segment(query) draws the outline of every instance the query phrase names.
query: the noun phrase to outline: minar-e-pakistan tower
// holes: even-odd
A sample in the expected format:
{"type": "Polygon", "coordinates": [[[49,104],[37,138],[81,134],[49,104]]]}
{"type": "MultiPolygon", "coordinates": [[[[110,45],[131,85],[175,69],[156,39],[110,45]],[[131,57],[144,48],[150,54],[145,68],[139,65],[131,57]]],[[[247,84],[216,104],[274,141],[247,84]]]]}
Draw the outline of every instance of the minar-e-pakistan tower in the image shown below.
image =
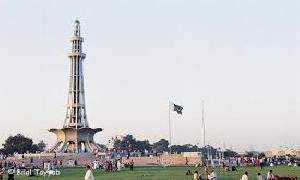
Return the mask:
{"type": "Polygon", "coordinates": [[[94,129],[90,128],[88,124],[86,112],[85,96],[84,85],[84,76],[82,63],[86,56],[82,51],[82,45],[83,39],[80,34],[80,22],[77,20],[75,20],[73,30],[73,37],[71,38],[72,46],[72,50],[69,55],[70,61],[70,69],[69,84],[68,99],[66,115],[64,124],[62,129],[50,129],[49,131],[54,133],[57,137],[57,141],[53,147],[49,152],[70,152],[74,153],[85,152],[95,152],[101,149],[94,141],[93,137],[95,133],[102,131],[102,128],[98,128],[94,129]]]}

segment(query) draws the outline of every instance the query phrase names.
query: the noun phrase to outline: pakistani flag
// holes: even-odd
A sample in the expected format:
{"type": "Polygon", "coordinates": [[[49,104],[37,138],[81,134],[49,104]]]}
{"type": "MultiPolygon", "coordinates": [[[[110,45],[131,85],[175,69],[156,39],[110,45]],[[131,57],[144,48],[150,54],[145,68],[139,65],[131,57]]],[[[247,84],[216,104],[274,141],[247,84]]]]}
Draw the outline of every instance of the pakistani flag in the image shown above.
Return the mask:
{"type": "Polygon", "coordinates": [[[182,114],[183,107],[179,105],[177,105],[173,103],[173,110],[177,112],[177,114],[181,114],[180,115],[182,114]]]}

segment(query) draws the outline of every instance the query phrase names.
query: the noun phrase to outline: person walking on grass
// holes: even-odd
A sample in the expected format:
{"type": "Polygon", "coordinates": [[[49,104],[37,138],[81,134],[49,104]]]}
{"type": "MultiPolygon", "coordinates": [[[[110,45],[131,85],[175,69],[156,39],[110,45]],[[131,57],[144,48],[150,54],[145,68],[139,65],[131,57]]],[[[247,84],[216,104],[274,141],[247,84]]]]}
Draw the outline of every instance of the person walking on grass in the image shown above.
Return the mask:
{"type": "Polygon", "coordinates": [[[198,171],[195,171],[194,174],[193,179],[195,180],[199,180],[199,175],[198,171]]]}
{"type": "Polygon", "coordinates": [[[210,174],[208,174],[208,180],[217,180],[217,176],[215,172],[214,173],[214,169],[213,171],[212,169],[210,174]]]}
{"type": "Polygon", "coordinates": [[[85,180],[94,180],[94,177],[92,172],[91,169],[90,165],[87,165],[86,168],[87,170],[85,176],[85,180]]]}
{"type": "Polygon", "coordinates": [[[273,175],[273,171],[271,169],[267,174],[267,180],[275,180],[275,176],[273,175]]]}
{"type": "Polygon", "coordinates": [[[248,172],[246,171],[243,175],[241,179],[242,180],[248,180],[248,172]]]}
{"type": "Polygon", "coordinates": [[[130,163],[130,170],[133,170],[134,166],[134,163],[133,158],[130,163]]]}
{"type": "Polygon", "coordinates": [[[257,180],[264,180],[264,179],[261,174],[262,173],[258,173],[257,176],[257,180]]]}

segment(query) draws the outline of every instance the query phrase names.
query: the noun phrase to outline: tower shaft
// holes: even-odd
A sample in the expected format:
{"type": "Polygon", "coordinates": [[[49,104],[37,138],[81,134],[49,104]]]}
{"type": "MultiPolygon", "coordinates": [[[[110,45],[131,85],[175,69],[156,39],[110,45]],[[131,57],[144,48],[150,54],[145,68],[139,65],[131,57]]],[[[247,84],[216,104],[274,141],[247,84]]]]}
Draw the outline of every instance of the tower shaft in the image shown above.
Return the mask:
{"type": "Polygon", "coordinates": [[[82,45],[83,39],[80,34],[80,24],[77,19],[74,24],[73,31],[73,37],[71,38],[72,48],[70,55],[69,53],[70,65],[69,88],[68,94],[68,98],[66,115],[64,125],[65,129],[70,127],[74,128],[89,127],[88,124],[86,113],[85,95],[84,86],[83,60],[85,59],[86,55],[82,51],[82,45]]]}

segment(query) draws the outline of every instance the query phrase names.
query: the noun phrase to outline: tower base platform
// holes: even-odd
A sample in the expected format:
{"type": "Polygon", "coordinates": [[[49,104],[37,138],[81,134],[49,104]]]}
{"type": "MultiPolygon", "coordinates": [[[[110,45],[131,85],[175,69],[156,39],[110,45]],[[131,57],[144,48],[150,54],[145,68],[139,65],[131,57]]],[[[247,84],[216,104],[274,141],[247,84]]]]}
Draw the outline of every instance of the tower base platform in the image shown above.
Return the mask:
{"type": "Polygon", "coordinates": [[[79,153],[84,152],[95,153],[100,151],[101,149],[98,144],[94,142],[93,138],[94,136],[97,132],[100,132],[104,129],[100,128],[94,128],[96,129],[88,128],[78,128],[78,129],[70,127],[71,128],[54,129],[50,129],[49,131],[55,134],[57,138],[57,140],[55,144],[49,151],[49,152],[68,153],[79,153]]]}

